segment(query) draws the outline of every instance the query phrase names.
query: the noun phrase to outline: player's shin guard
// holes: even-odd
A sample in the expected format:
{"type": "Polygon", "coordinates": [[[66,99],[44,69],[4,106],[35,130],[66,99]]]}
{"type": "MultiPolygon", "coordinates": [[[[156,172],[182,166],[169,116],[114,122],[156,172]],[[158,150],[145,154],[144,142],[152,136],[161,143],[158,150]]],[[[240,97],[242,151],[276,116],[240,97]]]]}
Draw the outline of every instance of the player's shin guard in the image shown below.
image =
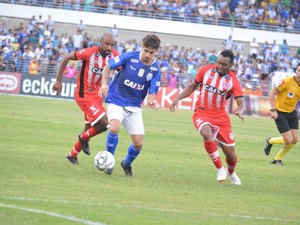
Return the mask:
{"type": "Polygon", "coordinates": [[[113,154],[113,156],[116,149],[118,142],[118,134],[110,133],[112,132],[108,131],[106,143],[106,150],[113,154]]]}
{"type": "Polygon", "coordinates": [[[98,134],[96,130],[95,131],[94,127],[89,128],[87,131],[82,132],[81,135],[82,140],[86,141],[87,140],[88,140],[98,134]]]}
{"type": "Polygon", "coordinates": [[[76,157],[79,153],[81,150],[81,146],[80,141],[77,141],[73,147],[73,148],[70,153],[70,154],[72,157],[76,157]]]}
{"type": "Polygon", "coordinates": [[[226,157],[227,167],[228,172],[231,174],[235,171],[235,169],[237,161],[237,157],[236,152],[234,157],[233,160],[230,160],[230,159],[226,157]]]}
{"type": "Polygon", "coordinates": [[[212,161],[218,170],[219,169],[222,167],[222,162],[220,158],[216,143],[213,141],[206,142],[205,140],[204,145],[204,146],[212,161]]]}
{"type": "Polygon", "coordinates": [[[125,158],[124,162],[126,166],[130,166],[131,164],[136,158],[140,153],[141,149],[139,150],[138,150],[131,144],[128,148],[128,152],[125,158]]]}

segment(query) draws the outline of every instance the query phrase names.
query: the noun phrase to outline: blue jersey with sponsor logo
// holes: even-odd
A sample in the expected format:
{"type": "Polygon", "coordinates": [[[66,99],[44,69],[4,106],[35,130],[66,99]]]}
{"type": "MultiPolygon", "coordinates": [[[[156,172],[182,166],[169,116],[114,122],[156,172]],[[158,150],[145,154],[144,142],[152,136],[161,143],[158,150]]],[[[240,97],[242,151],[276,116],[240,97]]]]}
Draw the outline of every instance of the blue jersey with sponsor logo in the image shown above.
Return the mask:
{"type": "Polygon", "coordinates": [[[140,107],[147,94],[156,94],[159,88],[160,84],[160,69],[158,63],[154,61],[151,65],[146,65],[141,62],[140,58],[141,52],[129,52],[109,60],[108,63],[111,69],[115,69],[120,66],[122,67],[118,74],[115,78],[110,84],[107,99],[106,97],[106,102],[115,104],[124,107],[129,106],[133,106],[140,107]]]}

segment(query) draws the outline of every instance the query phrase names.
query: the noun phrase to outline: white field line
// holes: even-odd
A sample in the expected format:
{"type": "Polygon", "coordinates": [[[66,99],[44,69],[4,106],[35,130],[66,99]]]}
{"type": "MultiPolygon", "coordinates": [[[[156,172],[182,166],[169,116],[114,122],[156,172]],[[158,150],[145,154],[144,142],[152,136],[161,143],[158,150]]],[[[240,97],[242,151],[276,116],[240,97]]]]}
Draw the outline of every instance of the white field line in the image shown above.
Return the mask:
{"type": "Polygon", "coordinates": [[[28,212],[35,213],[45,214],[52,217],[56,217],[61,218],[72,221],[77,222],[79,222],[88,225],[105,225],[105,224],[97,222],[95,222],[78,218],[77,218],[73,216],[69,216],[53,212],[42,210],[29,208],[21,207],[14,205],[12,205],[0,203],[0,207],[4,207],[7,208],[15,209],[28,212]]]}
{"type": "MultiPolygon", "coordinates": [[[[170,209],[164,208],[156,208],[138,205],[123,205],[117,204],[113,205],[111,204],[108,206],[113,207],[111,206],[118,208],[131,208],[149,210],[169,213],[194,214],[201,214],[205,216],[217,217],[238,218],[248,220],[268,221],[293,222],[299,222],[299,220],[292,218],[276,217],[254,216],[248,215],[228,214],[224,215],[214,212],[208,212],[210,211],[204,212],[194,211],[188,210],[190,211],[168,208],[170,209]]],[[[94,206],[106,206],[105,204],[89,202],[85,201],[85,202],[76,201],[60,200],[53,201],[48,199],[30,198],[11,196],[10,197],[6,196],[0,196],[0,198],[8,200],[30,201],[50,202],[54,203],[75,204],[80,204],[94,206]]],[[[97,225],[103,225],[98,223],[97,223],[97,225]]]]}

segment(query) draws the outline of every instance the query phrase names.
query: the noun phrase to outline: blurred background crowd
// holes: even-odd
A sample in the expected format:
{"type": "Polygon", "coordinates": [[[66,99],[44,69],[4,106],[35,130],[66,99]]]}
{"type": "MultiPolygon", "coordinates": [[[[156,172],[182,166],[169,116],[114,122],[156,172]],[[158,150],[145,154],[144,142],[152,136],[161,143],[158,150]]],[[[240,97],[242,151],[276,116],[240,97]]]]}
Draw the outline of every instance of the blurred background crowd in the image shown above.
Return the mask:
{"type": "Polygon", "coordinates": [[[167,1],[159,0],[4,0],[4,2],[10,2],[16,4],[24,4],[38,6],[57,8],[61,8],[69,10],[78,10],[92,12],[106,13],[131,16],[179,21],[197,23],[214,24],[224,26],[233,26],[254,29],[291,32],[300,33],[300,1],[298,0],[218,0],[193,0],[189,1],[183,0],[171,0],[167,1]]]}
{"type": "MultiPolygon", "coordinates": [[[[274,30],[282,32],[288,32],[299,33],[300,1],[290,0],[249,1],[244,0],[240,1],[235,0],[229,1],[218,0],[194,1],[155,1],[137,0],[133,1],[77,0],[46,1],[40,0],[12,0],[8,2],[23,4],[40,5],[47,7],[56,7],[88,11],[112,13],[116,14],[138,16],[189,22],[208,23],[223,25],[232,25],[251,28],[274,30]]],[[[80,20],[75,33],[57,33],[54,28],[55,22],[49,14],[46,19],[40,15],[31,17],[28,23],[21,22],[16,26],[9,27],[6,23],[2,23],[0,29],[0,71],[19,72],[33,75],[50,76],[56,76],[61,61],[66,53],[100,44],[99,37],[94,37],[88,34],[85,29],[84,21],[80,20]]],[[[264,43],[257,43],[255,37],[248,43],[234,41],[230,35],[226,40],[222,41],[223,48],[232,50],[235,55],[235,65],[233,69],[240,80],[246,93],[250,94],[267,95],[270,85],[269,81],[276,71],[294,73],[297,65],[300,61],[300,47],[296,53],[291,54],[288,43],[285,39],[280,43],[266,38],[264,43]]],[[[185,87],[190,83],[201,66],[216,62],[220,49],[213,49],[206,51],[200,48],[189,48],[172,44],[165,44],[160,49],[157,58],[161,66],[162,76],[161,82],[163,86],[176,87],[185,87]]],[[[124,41],[117,41],[116,50],[120,53],[141,50],[140,40],[132,39],[124,41]]],[[[75,79],[81,66],[79,62],[70,62],[65,71],[65,77],[75,79]]],[[[109,29],[118,40],[119,33],[117,25],[109,29]]]]}

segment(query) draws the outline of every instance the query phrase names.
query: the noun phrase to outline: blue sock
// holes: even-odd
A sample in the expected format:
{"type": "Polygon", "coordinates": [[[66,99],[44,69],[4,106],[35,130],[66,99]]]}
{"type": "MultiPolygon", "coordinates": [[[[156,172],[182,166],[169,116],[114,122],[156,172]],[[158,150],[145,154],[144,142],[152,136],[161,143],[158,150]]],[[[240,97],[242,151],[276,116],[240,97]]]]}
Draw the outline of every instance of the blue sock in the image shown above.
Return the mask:
{"type": "Polygon", "coordinates": [[[130,166],[131,164],[136,158],[139,154],[141,150],[142,149],[138,150],[131,144],[128,148],[128,152],[125,158],[124,163],[126,166],[130,166]]]}
{"type": "Polygon", "coordinates": [[[114,155],[114,153],[116,149],[118,142],[118,134],[114,134],[109,131],[108,131],[106,143],[106,147],[107,151],[108,151],[114,155]]]}

